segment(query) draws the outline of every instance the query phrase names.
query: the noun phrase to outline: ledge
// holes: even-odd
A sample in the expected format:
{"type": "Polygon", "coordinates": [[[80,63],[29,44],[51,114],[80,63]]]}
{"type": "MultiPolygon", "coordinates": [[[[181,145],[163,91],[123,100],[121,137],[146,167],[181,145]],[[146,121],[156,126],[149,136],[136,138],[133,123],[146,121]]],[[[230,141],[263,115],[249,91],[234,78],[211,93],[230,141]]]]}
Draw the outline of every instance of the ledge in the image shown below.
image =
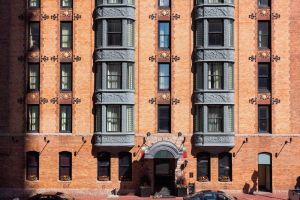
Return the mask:
{"type": "Polygon", "coordinates": [[[109,49],[96,49],[94,53],[94,62],[103,62],[110,61],[119,62],[117,61],[126,62],[134,62],[135,60],[135,53],[133,49],[113,49],[115,50],[109,49]]]}
{"type": "Polygon", "coordinates": [[[135,135],[133,132],[127,133],[120,132],[106,133],[100,132],[96,132],[94,133],[93,144],[95,146],[101,147],[106,146],[114,146],[131,147],[135,145],[135,135]]]}
{"type": "Polygon", "coordinates": [[[205,133],[195,132],[193,136],[193,144],[197,147],[227,147],[231,148],[235,146],[235,134],[233,133],[205,133]]]}
{"type": "Polygon", "coordinates": [[[193,96],[194,96],[194,103],[197,104],[223,104],[234,104],[234,92],[225,92],[221,90],[220,91],[204,92],[195,92],[193,96]]]}
{"type": "Polygon", "coordinates": [[[194,54],[193,58],[194,62],[204,62],[209,61],[218,62],[216,61],[225,62],[234,62],[234,50],[232,49],[201,49],[203,50],[197,49],[194,53],[194,54]]]}
{"type": "Polygon", "coordinates": [[[211,4],[206,4],[199,6],[195,7],[194,12],[194,20],[206,18],[225,18],[234,19],[234,9],[233,5],[227,4],[220,5],[220,4],[213,5],[211,4]]]}
{"type": "Polygon", "coordinates": [[[96,91],[94,94],[94,103],[97,104],[134,104],[134,92],[130,92],[125,90],[125,91],[120,92],[120,91],[113,92],[111,91],[96,91]]]}
{"type": "Polygon", "coordinates": [[[94,20],[107,19],[113,18],[118,19],[130,19],[134,20],[135,18],[135,9],[134,7],[130,7],[126,5],[119,5],[117,8],[116,6],[112,7],[107,7],[105,4],[105,7],[98,7],[95,9],[93,14],[94,20]]]}

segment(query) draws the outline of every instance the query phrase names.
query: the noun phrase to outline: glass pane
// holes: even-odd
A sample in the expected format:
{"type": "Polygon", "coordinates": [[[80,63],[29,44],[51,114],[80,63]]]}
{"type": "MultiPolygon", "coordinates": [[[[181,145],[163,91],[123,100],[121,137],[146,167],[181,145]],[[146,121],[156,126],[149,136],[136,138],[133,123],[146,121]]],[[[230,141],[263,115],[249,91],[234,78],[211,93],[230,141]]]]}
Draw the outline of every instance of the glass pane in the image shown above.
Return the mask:
{"type": "Polygon", "coordinates": [[[222,89],[223,85],[223,63],[209,63],[208,66],[208,89],[222,89]]]}
{"type": "Polygon", "coordinates": [[[72,76],[72,68],[71,64],[61,64],[61,90],[71,90],[72,76]]]}
{"type": "Polygon", "coordinates": [[[203,75],[204,77],[203,70],[203,64],[201,63],[197,63],[196,66],[197,66],[196,73],[196,89],[203,89],[203,75]]]}
{"type": "Polygon", "coordinates": [[[170,5],[170,0],[159,0],[159,6],[162,7],[169,7],[170,5]]]}
{"type": "Polygon", "coordinates": [[[129,5],[135,5],[135,0],[127,0],[129,5]]]}
{"type": "Polygon", "coordinates": [[[199,20],[201,21],[197,21],[196,26],[196,46],[203,46],[204,40],[204,33],[203,20],[199,20]]]}
{"type": "Polygon", "coordinates": [[[208,0],[208,3],[211,4],[217,4],[224,3],[224,0],[208,0]]]}
{"type": "Polygon", "coordinates": [[[211,132],[222,132],[223,130],[223,107],[215,106],[209,106],[208,109],[208,131],[211,132]]]}
{"type": "Polygon", "coordinates": [[[270,7],[270,0],[258,0],[258,3],[259,7],[270,7]]]}
{"type": "Polygon", "coordinates": [[[64,22],[62,23],[61,24],[61,48],[71,48],[72,44],[72,23],[68,22],[64,22]]]}
{"type": "Polygon", "coordinates": [[[196,110],[195,121],[195,128],[196,132],[203,132],[203,107],[201,106],[196,106],[196,110]]]}
{"type": "Polygon", "coordinates": [[[110,132],[120,132],[121,126],[120,120],[121,112],[121,107],[119,106],[107,106],[107,131],[110,132]]]}
{"type": "Polygon", "coordinates": [[[28,82],[29,80],[28,87],[29,85],[29,90],[38,90],[39,88],[39,75],[40,77],[39,70],[39,64],[29,64],[29,73],[28,82]]]}
{"type": "Polygon", "coordinates": [[[61,121],[60,122],[61,128],[60,126],[60,131],[65,131],[70,132],[71,130],[72,111],[71,106],[69,105],[61,105],[60,112],[61,112],[60,117],[61,121]]]}
{"type": "Polygon", "coordinates": [[[96,30],[97,29],[95,37],[96,37],[96,47],[98,47],[102,46],[103,42],[102,43],[103,39],[103,25],[102,20],[99,20],[97,23],[96,27],[97,26],[96,30]]]}
{"type": "Polygon", "coordinates": [[[223,46],[224,44],[224,27],[223,20],[215,19],[211,20],[208,20],[209,28],[209,45],[214,45],[223,46]]]}
{"type": "Polygon", "coordinates": [[[72,6],[72,0],[61,0],[61,5],[62,7],[66,7],[71,8],[72,6]]]}
{"type": "Polygon", "coordinates": [[[107,88],[110,89],[121,89],[121,63],[111,63],[107,65],[107,88]]]}
{"type": "Polygon", "coordinates": [[[36,8],[40,7],[40,1],[38,0],[29,0],[29,5],[28,3],[29,7],[36,8]]]}
{"type": "Polygon", "coordinates": [[[159,22],[159,47],[162,48],[169,48],[169,40],[170,28],[170,24],[167,22],[159,22]]]}
{"type": "Polygon", "coordinates": [[[170,132],[170,107],[168,106],[158,106],[158,129],[159,131],[163,131],[170,132]]]}
{"type": "Polygon", "coordinates": [[[38,131],[39,127],[39,106],[37,105],[29,105],[28,108],[28,131],[38,131]]]}
{"type": "Polygon", "coordinates": [[[270,48],[270,23],[266,21],[259,21],[258,24],[258,30],[259,28],[258,32],[259,36],[258,37],[259,48],[270,48]]]}
{"type": "Polygon", "coordinates": [[[134,45],[134,24],[133,20],[128,20],[127,24],[128,26],[128,45],[129,47],[133,47],[134,45]]]}
{"type": "Polygon", "coordinates": [[[170,79],[170,65],[168,64],[159,64],[159,89],[163,90],[167,90],[169,89],[170,79]]]}
{"type": "Polygon", "coordinates": [[[229,153],[223,153],[219,155],[219,181],[225,181],[225,179],[229,180],[230,182],[231,178],[231,165],[232,167],[231,161],[232,163],[231,158],[231,154],[229,153]]]}
{"type": "Polygon", "coordinates": [[[228,131],[233,132],[234,132],[234,107],[232,106],[228,106],[228,117],[227,115],[228,119],[228,131]]]}
{"type": "Polygon", "coordinates": [[[100,105],[96,105],[95,116],[95,131],[97,132],[101,132],[102,130],[102,106],[100,105]]]}
{"type": "Polygon", "coordinates": [[[71,153],[67,152],[63,152],[59,154],[60,160],[60,166],[71,166],[71,153]]]}
{"type": "Polygon", "coordinates": [[[134,64],[132,63],[127,63],[127,67],[128,77],[127,79],[128,83],[127,88],[130,89],[134,89],[134,64]]]}
{"type": "Polygon", "coordinates": [[[107,20],[108,32],[107,30],[108,38],[108,46],[122,46],[122,20],[107,20]]]}
{"type": "Polygon", "coordinates": [[[234,88],[234,64],[232,63],[228,63],[228,88],[229,90],[233,90],[234,88]]]}
{"type": "Polygon", "coordinates": [[[97,67],[96,80],[96,89],[98,90],[102,89],[102,63],[97,63],[97,67]]]}
{"type": "Polygon", "coordinates": [[[199,181],[209,181],[210,177],[210,155],[206,153],[199,153],[197,157],[197,176],[199,181]]]}
{"type": "Polygon", "coordinates": [[[133,106],[127,106],[127,122],[126,126],[127,128],[127,132],[133,132],[134,126],[134,117],[133,106]]]}
{"type": "Polygon", "coordinates": [[[122,4],[122,0],[108,0],[107,3],[110,4],[122,4]]]}
{"type": "Polygon", "coordinates": [[[31,22],[29,26],[29,48],[39,48],[40,44],[40,26],[39,22],[31,22]]]}
{"type": "Polygon", "coordinates": [[[230,33],[229,38],[229,46],[232,47],[234,46],[234,21],[233,20],[229,20],[229,35],[230,33]]]}

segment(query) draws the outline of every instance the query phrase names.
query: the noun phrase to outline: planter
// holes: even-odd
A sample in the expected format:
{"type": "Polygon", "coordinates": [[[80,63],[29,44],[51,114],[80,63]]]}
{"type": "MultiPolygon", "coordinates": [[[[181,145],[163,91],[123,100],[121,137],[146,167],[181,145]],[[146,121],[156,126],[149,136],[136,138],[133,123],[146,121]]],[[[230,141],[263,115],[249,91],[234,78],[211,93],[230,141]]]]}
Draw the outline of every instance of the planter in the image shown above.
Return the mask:
{"type": "Polygon", "coordinates": [[[177,187],[176,189],[176,193],[177,197],[183,197],[187,196],[187,187],[177,187]]]}
{"type": "Polygon", "coordinates": [[[151,187],[149,186],[140,186],[139,188],[139,192],[138,193],[140,197],[150,197],[151,193],[151,187]]]}

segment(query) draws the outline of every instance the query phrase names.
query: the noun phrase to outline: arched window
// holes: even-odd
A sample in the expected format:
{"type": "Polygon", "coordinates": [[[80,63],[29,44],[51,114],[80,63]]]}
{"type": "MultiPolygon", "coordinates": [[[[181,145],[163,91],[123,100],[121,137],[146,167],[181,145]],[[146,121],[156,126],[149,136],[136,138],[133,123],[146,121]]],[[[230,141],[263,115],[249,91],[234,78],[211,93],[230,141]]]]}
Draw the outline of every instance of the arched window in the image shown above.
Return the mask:
{"type": "Polygon", "coordinates": [[[72,153],[70,152],[60,152],[59,155],[59,180],[64,181],[68,181],[72,180],[72,153]]]}
{"type": "Polygon", "coordinates": [[[219,181],[222,182],[227,182],[232,181],[232,157],[231,153],[223,153],[219,154],[219,181]]]}
{"type": "Polygon", "coordinates": [[[272,190],[272,154],[268,153],[259,153],[258,156],[258,188],[260,191],[264,191],[271,192],[272,190]]]}
{"type": "Polygon", "coordinates": [[[39,180],[39,152],[33,151],[31,151],[26,153],[26,179],[32,181],[39,180]]]}
{"type": "Polygon", "coordinates": [[[197,180],[201,182],[205,182],[210,181],[210,154],[208,153],[202,152],[197,154],[197,180]]]}
{"type": "Polygon", "coordinates": [[[109,181],[110,179],[110,167],[111,163],[110,160],[111,156],[110,153],[106,152],[100,152],[98,155],[98,180],[101,181],[109,181]]]}
{"type": "Polygon", "coordinates": [[[122,181],[131,181],[132,179],[132,157],[131,153],[127,152],[120,152],[119,155],[119,180],[122,181]]]}

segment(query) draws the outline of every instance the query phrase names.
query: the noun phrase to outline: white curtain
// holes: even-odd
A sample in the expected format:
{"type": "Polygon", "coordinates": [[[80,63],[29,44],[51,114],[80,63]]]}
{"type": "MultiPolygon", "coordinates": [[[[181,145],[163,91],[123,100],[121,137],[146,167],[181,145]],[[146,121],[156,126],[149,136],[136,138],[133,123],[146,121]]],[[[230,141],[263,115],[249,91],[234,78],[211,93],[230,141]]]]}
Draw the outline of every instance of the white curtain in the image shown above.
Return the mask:
{"type": "Polygon", "coordinates": [[[120,131],[120,107],[118,106],[107,106],[107,131],[110,132],[116,132],[120,131]]]}
{"type": "Polygon", "coordinates": [[[107,88],[112,89],[120,89],[121,87],[121,79],[120,81],[121,75],[121,64],[117,63],[119,64],[109,64],[107,67],[107,78],[108,76],[107,88]]]}

